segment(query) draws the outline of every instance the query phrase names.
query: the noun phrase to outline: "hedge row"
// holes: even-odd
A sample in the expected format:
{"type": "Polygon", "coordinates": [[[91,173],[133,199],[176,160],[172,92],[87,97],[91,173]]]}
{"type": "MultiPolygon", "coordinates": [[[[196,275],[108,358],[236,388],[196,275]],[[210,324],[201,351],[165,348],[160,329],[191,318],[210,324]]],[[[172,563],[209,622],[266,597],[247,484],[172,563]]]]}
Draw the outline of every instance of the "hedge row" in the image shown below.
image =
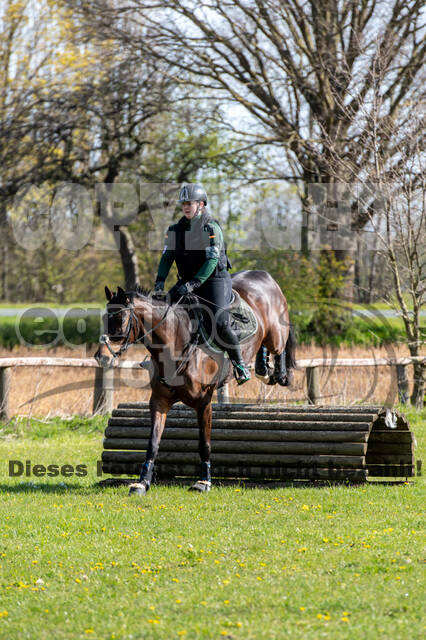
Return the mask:
{"type": "Polygon", "coordinates": [[[0,346],[10,349],[16,346],[43,346],[50,348],[61,346],[73,347],[84,344],[92,345],[99,341],[99,337],[103,332],[101,316],[88,315],[84,317],[59,318],[54,316],[46,317],[21,317],[12,322],[9,318],[4,322],[0,322],[0,346]]]}
{"type": "MultiPolygon", "coordinates": [[[[97,343],[103,330],[101,316],[87,315],[83,317],[76,317],[58,318],[52,314],[48,317],[23,317],[15,319],[1,319],[0,324],[0,346],[9,349],[19,345],[28,346],[43,346],[50,348],[61,346],[71,347],[83,344],[90,346],[97,343]]],[[[298,344],[309,344],[313,342],[321,345],[330,344],[336,346],[343,344],[348,345],[379,346],[384,344],[407,341],[401,321],[372,318],[351,317],[339,330],[331,330],[321,329],[323,325],[307,314],[294,314],[292,321],[294,325],[298,344]]]]}

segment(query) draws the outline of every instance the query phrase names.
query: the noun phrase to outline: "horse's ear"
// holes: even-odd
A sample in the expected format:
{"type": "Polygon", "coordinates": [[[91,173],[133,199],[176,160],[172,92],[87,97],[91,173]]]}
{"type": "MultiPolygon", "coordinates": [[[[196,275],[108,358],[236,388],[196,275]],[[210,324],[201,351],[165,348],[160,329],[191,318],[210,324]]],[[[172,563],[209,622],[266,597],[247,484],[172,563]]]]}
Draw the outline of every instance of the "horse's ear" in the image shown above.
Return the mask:
{"type": "Polygon", "coordinates": [[[107,300],[110,301],[112,299],[113,295],[108,286],[105,286],[105,292],[107,300]]]}
{"type": "Polygon", "coordinates": [[[117,298],[119,302],[126,305],[129,300],[128,296],[127,296],[125,291],[119,286],[117,288],[117,298]]]}

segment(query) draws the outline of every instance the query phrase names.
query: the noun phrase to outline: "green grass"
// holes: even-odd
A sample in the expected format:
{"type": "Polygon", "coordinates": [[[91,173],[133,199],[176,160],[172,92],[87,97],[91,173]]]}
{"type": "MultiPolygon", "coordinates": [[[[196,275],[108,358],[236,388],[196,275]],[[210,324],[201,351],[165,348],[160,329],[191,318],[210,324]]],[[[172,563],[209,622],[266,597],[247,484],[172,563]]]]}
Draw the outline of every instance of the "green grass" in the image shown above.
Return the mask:
{"type": "Polygon", "coordinates": [[[297,342],[300,344],[310,344],[313,342],[319,345],[330,344],[337,346],[364,346],[362,347],[382,346],[386,344],[398,343],[405,344],[407,340],[403,322],[400,318],[384,318],[352,317],[342,332],[333,334],[329,332],[325,334],[318,330],[312,320],[312,315],[308,314],[299,314],[290,318],[296,329],[297,342]]]}
{"type": "MultiPolygon", "coordinates": [[[[193,495],[181,486],[154,486],[144,499],[128,499],[125,487],[99,489],[95,465],[101,454],[104,418],[76,419],[71,421],[15,420],[0,430],[0,528],[0,639],[93,639],[215,638],[247,639],[304,638],[421,638],[424,597],[420,544],[424,483],[422,476],[407,484],[351,486],[304,485],[273,489],[248,489],[239,486],[215,488],[207,495],[193,495]],[[31,464],[84,465],[89,473],[83,477],[8,477],[8,460],[31,460],[31,464]]],[[[426,446],[425,412],[421,417],[409,412],[418,443],[417,458],[423,457],[426,446]]]]}

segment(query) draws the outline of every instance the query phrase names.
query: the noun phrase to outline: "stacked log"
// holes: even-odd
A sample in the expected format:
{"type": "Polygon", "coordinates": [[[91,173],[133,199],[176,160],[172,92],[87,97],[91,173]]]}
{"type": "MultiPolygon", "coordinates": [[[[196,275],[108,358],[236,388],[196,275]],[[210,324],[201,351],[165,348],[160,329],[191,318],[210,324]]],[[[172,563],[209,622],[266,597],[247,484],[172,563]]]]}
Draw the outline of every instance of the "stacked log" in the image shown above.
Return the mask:
{"type": "MultiPolygon", "coordinates": [[[[412,476],[414,472],[413,437],[404,418],[376,406],[354,407],[297,407],[261,405],[213,405],[212,454],[211,459],[213,477],[261,480],[318,479],[364,481],[370,476],[412,476]]],[[[102,459],[104,473],[138,475],[145,456],[151,427],[149,409],[147,403],[122,403],[113,412],[106,429],[102,459]]],[[[156,464],[157,476],[161,478],[197,477],[199,468],[198,443],[198,428],[195,411],[180,404],[174,406],[168,415],[156,464]]]]}

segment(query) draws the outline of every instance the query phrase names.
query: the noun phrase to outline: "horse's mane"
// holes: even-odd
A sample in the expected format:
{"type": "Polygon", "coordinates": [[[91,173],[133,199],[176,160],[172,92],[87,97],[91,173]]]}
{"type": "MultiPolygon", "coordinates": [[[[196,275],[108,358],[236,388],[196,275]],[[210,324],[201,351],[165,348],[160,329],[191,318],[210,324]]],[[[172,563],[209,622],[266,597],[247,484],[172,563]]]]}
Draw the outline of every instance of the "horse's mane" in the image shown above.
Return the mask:
{"type": "MultiPolygon", "coordinates": [[[[126,291],[126,295],[132,300],[135,298],[144,299],[150,298],[150,301],[153,306],[159,305],[164,306],[165,302],[161,300],[157,300],[151,297],[152,289],[151,289],[137,285],[134,289],[130,291],[126,291]]],[[[182,316],[183,317],[188,316],[187,310],[179,305],[168,305],[173,307],[173,311],[178,317],[182,316]]]]}
{"type": "Polygon", "coordinates": [[[141,285],[136,285],[136,287],[131,291],[126,291],[126,295],[130,297],[133,297],[146,298],[150,296],[152,290],[148,288],[140,286],[141,285]]]}

